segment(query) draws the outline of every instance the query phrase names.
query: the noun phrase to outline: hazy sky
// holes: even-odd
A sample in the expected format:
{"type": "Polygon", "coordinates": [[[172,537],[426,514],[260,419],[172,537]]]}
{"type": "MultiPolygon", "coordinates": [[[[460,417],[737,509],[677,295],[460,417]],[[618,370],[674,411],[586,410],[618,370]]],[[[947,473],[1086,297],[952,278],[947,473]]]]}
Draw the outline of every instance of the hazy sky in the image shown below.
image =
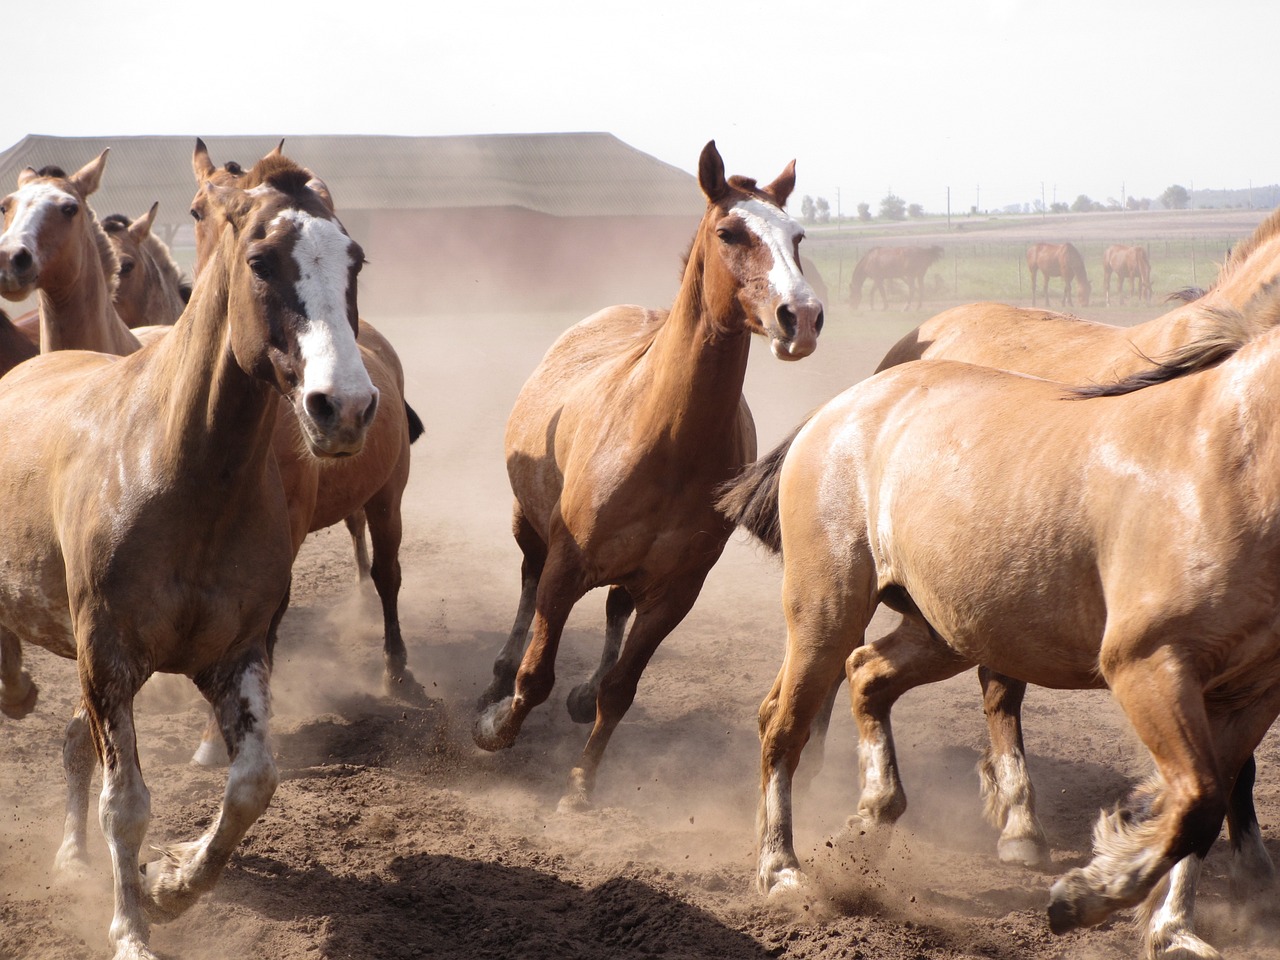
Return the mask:
{"type": "Polygon", "coordinates": [[[889,191],[936,212],[944,209],[949,185],[952,210],[962,210],[1044,199],[1155,197],[1174,182],[1190,187],[1242,187],[1280,182],[1280,125],[1276,119],[1280,6],[1272,0],[1225,3],[1143,0],[844,0],[569,2],[358,0],[223,5],[129,0],[69,0],[46,18],[32,2],[6,9],[5,93],[0,116],[0,149],[31,133],[70,136],[288,134],[446,135],[515,132],[605,131],[673,165],[693,171],[703,143],[714,137],[730,171],[769,180],[794,156],[800,195],[823,196],[849,214],[861,200],[875,208],[889,191]]]}

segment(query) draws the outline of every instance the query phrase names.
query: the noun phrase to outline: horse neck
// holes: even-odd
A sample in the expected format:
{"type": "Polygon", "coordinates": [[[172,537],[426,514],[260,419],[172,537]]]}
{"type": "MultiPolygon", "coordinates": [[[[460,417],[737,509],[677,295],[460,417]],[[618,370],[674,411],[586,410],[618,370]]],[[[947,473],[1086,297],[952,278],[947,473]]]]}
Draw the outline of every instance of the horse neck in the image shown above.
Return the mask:
{"type": "Polygon", "coordinates": [[[652,389],[643,401],[643,416],[655,429],[679,442],[701,445],[731,434],[726,426],[738,414],[751,338],[736,297],[717,301],[704,284],[705,248],[700,241],[691,252],[680,289],[669,314],[644,356],[652,375],[652,389]]]}
{"type": "Polygon", "coordinates": [[[226,482],[255,485],[261,475],[259,467],[268,456],[275,421],[278,394],[270,385],[242,370],[230,346],[230,300],[226,270],[210,265],[181,320],[142,357],[156,410],[163,410],[160,459],[174,466],[174,474],[191,479],[196,487],[217,487],[224,496],[226,482]],[[218,477],[220,484],[208,484],[208,477],[218,477]]]}
{"type": "Polygon", "coordinates": [[[1280,235],[1272,237],[1254,250],[1248,258],[1232,267],[1229,274],[1211,288],[1214,294],[1220,296],[1237,309],[1243,309],[1256,294],[1280,272],[1280,235]]]}
{"type": "Polygon", "coordinates": [[[153,235],[149,235],[140,249],[145,261],[147,289],[145,316],[139,321],[146,324],[173,324],[185,307],[180,291],[182,280],[182,274],[163,243],[153,235]]]}
{"type": "Polygon", "coordinates": [[[39,297],[41,352],[69,349],[89,350],[116,355],[126,355],[139,349],[140,343],[116,313],[100,255],[93,237],[86,233],[80,238],[78,254],[53,271],[52,277],[42,277],[39,297]]]}

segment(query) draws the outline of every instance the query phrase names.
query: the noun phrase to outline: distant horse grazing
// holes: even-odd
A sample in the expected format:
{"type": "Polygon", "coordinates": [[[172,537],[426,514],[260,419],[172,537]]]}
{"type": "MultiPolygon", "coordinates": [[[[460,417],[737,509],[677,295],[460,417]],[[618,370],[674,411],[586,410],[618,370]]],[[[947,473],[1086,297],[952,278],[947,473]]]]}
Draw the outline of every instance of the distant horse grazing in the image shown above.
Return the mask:
{"type": "MultiPolygon", "coordinates": [[[[0,488],[6,492],[0,527],[0,638],[8,645],[19,635],[77,663],[83,704],[69,726],[64,750],[69,798],[86,797],[96,754],[104,768],[99,820],[111,851],[116,906],[109,933],[117,960],[155,960],[147,945],[150,922],[175,918],[214,885],[240,839],[267,806],[278,780],[269,737],[268,637],[288,591],[292,553],[288,514],[270,445],[281,394],[301,419],[310,456],[351,457],[361,450],[378,398],[355,348],[356,276],[364,258],[299,168],[282,158],[253,193],[223,187],[204,190],[209,212],[220,223],[217,250],[184,315],[168,336],[125,358],[65,349],[35,357],[0,380],[0,488]],[[214,707],[232,759],[221,807],[199,841],[169,846],[160,860],[140,866],[138,854],[148,826],[151,799],[141,776],[133,717],[133,697],[153,671],[188,675],[214,707]]],[[[69,811],[58,866],[72,869],[85,855],[85,805],[69,811]]],[[[78,198],[67,192],[55,217],[74,220],[78,198]]]]}
{"type": "Polygon", "coordinates": [[[942,246],[934,245],[929,247],[874,247],[860,259],[854,269],[850,290],[851,304],[856,309],[860,306],[863,286],[867,279],[873,280],[870,298],[870,308],[874,309],[875,294],[879,291],[883,308],[887,309],[885,279],[904,279],[908,287],[907,299],[903,310],[910,309],[913,299],[917,306],[922,306],[925,274],[929,268],[942,257],[944,252],[942,246]]]}
{"type": "Polygon", "coordinates": [[[742,177],[725,178],[721,157],[711,141],[699,157],[699,184],[709,203],[687,258],[682,284],[669,313],[632,306],[609,307],[582,321],[561,336],[523,387],[507,424],[507,467],[515,497],[513,533],[524,556],[519,610],[509,638],[498,658],[473,732],[477,745],[490,750],[512,746],[528,713],[551,694],[557,648],[569,610],[590,588],[607,585],[607,643],[599,671],[570,695],[570,712],[578,720],[596,721],[561,807],[577,808],[588,804],[606,743],[633,700],[641,673],[659,644],[688,614],[733,528],[713,507],[713,490],[755,456],[755,431],[742,391],[752,333],[766,335],[777,358],[797,361],[815,350],[824,312],[796,262],[803,229],[781,209],[794,188],[794,162],[768,187],[742,177]],[[619,655],[623,632],[633,610],[637,616],[619,655]],[[531,622],[534,639],[523,651],[531,622]]]}
{"type": "MultiPolygon", "coordinates": [[[[1280,418],[1280,296],[1268,287],[1243,313],[1202,307],[1208,335],[1158,367],[1111,388],[1078,389],[969,364],[927,360],[894,367],[844,392],[810,419],[776,467],[788,634],[785,662],[761,708],[762,780],[758,882],[764,892],[790,887],[803,880],[792,842],[791,779],[820,701],[846,665],[858,727],[862,792],[857,809],[872,821],[892,821],[906,803],[896,769],[888,711],[903,692],[983,664],[1003,674],[1057,689],[1109,688],[1152,755],[1158,774],[1095,828],[1095,859],[1060,878],[1050,890],[1049,919],[1054,933],[1100,923],[1115,911],[1144,902],[1171,871],[1172,897],[1184,900],[1220,827],[1235,785],[1280,709],[1280,646],[1276,642],[1276,584],[1280,579],[1280,486],[1275,475],[1280,439],[1265,426],[1280,418]],[[863,633],[878,602],[901,611],[918,626],[862,647],[863,633]]],[[[1149,915],[1149,955],[1214,956],[1193,932],[1160,911],[1149,915]]]]}
{"type": "Polygon", "coordinates": [[[149,325],[170,325],[176,321],[190,296],[191,284],[174,260],[170,250],[151,230],[158,206],[156,201],[147,213],[133,220],[121,214],[112,214],[102,219],[102,225],[115,251],[119,266],[113,302],[122,320],[131,328],[149,325]]]}
{"type": "Polygon", "coordinates": [[[1032,306],[1036,304],[1037,284],[1037,273],[1044,273],[1044,303],[1049,303],[1049,278],[1060,277],[1063,281],[1062,306],[1074,305],[1072,297],[1072,282],[1078,281],[1081,293],[1081,305],[1088,307],[1091,289],[1083,259],[1076,247],[1070,243],[1055,244],[1037,243],[1028,248],[1026,257],[1031,279],[1032,295],[1032,306]]]}
{"type": "Polygon", "coordinates": [[[1124,284],[1127,278],[1130,286],[1130,297],[1137,297],[1144,303],[1150,304],[1152,293],[1149,258],[1145,247],[1120,245],[1110,245],[1105,251],[1103,264],[1104,270],[1105,300],[1106,305],[1110,305],[1111,278],[1114,272],[1117,278],[1117,292],[1123,302],[1124,296],[1124,284]]]}

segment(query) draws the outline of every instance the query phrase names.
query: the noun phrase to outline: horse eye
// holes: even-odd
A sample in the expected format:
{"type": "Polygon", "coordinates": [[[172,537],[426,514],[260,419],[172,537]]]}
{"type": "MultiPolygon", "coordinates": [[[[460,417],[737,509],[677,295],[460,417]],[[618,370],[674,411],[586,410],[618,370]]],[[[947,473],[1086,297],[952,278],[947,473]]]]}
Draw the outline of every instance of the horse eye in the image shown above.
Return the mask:
{"type": "Polygon", "coordinates": [[[7,216],[9,209],[9,204],[7,200],[0,203],[0,216],[7,216]]]}
{"type": "Polygon", "coordinates": [[[249,260],[249,266],[255,276],[262,280],[270,280],[273,274],[272,266],[268,258],[261,256],[255,256],[249,260]]]}
{"type": "Polygon", "coordinates": [[[125,276],[132,272],[136,265],[134,261],[129,260],[121,262],[119,272],[120,276],[125,276]]]}
{"type": "Polygon", "coordinates": [[[731,244],[737,242],[738,238],[735,232],[727,228],[718,228],[716,231],[717,237],[723,242],[731,244]]]}
{"type": "Polygon", "coordinates": [[[69,218],[75,216],[77,213],[79,208],[77,203],[73,202],[67,202],[62,205],[60,209],[63,215],[69,218]]]}
{"type": "Polygon", "coordinates": [[[200,222],[202,219],[201,213],[194,208],[191,208],[189,212],[192,217],[195,221],[200,222]]]}

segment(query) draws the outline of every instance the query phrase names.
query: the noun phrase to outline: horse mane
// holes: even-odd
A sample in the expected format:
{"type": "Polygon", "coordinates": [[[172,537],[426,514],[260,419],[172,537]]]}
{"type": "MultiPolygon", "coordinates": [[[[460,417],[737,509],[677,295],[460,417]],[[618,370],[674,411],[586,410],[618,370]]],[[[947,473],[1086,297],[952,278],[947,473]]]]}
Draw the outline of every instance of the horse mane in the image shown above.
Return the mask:
{"type": "Polygon", "coordinates": [[[1248,238],[1234,245],[1228,252],[1220,269],[1218,277],[1211,286],[1210,291],[1220,286],[1247,260],[1263,245],[1280,234],[1280,207],[1277,207],[1259,224],[1248,238]]]}
{"type": "Polygon", "coordinates": [[[56,165],[45,165],[35,172],[37,176],[43,178],[47,178],[68,179],[68,175],[63,168],[56,165]]]}
{"type": "Polygon", "coordinates": [[[1239,351],[1243,347],[1280,323],[1280,283],[1279,278],[1263,286],[1241,312],[1232,308],[1204,305],[1196,308],[1193,317],[1204,325],[1204,332],[1190,342],[1159,359],[1145,358],[1152,362],[1152,367],[1129,375],[1112,384],[1093,384],[1072,388],[1071,395],[1077,398],[1089,398],[1126,395],[1148,387],[1167,382],[1216,366],[1239,351]]]}
{"type": "Polygon", "coordinates": [[[113,298],[117,290],[120,265],[118,257],[113,246],[107,236],[107,230],[94,214],[85,206],[89,213],[89,224],[105,276],[109,295],[113,298]]]}
{"type": "MultiPolygon", "coordinates": [[[[251,169],[243,173],[243,181],[237,185],[240,189],[248,190],[258,186],[266,185],[294,199],[301,197],[307,189],[307,184],[314,178],[311,172],[299,166],[292,160],[280,154],[270,154],[260,159],[251,169]]],[[[234,173],[231,166],[240,167],[232,162],[223,167],[230,173],[234,173]]]]}

